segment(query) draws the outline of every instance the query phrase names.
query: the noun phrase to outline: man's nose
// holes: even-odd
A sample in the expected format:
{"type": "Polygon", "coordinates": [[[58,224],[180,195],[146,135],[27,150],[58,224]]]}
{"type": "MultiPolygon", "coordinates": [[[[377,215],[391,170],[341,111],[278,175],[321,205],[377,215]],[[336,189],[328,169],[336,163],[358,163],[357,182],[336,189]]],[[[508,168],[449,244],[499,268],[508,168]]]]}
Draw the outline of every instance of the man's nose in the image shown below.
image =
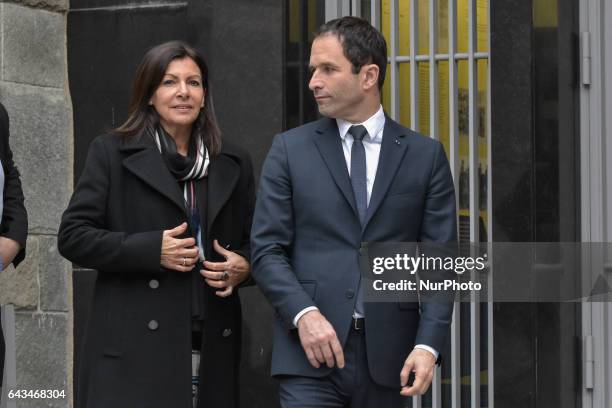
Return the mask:
{"type": "Polygon", "coordinates": [[[322,86],[322,81],[321,81],[315,71],[312,76],[309,82],[309,88],[311,91],[315,91],[315,89],[320,89],[322,86]]]}

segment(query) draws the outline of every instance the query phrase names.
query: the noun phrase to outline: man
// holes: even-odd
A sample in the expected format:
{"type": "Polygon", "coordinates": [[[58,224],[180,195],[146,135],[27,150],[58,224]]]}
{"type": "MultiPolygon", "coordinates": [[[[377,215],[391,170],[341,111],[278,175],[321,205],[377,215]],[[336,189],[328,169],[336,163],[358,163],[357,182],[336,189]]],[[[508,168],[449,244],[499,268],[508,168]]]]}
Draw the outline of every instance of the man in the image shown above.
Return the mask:
{"type": "MultiPolygon", "coordinates": [[[[8,115],[4,107],[0,103],[0,189],[2,193],[0,201],[0,273],[12,263],[16,266],[25,258],[25,246],[27,234],[27,216],[24,204],[24,199],[18,171],[14,164],[9,144],[9,122],[8,115]]],[[[2,386],[5,349],[2,328],[0,323],[0,389],[2,386]]]]}
{"type": "Polygon", "coordinates": [[[351,16],[327,22],[316,33],[310,56],[311,79],[309,84],[324,118],[276,136],[263,168],[252,233],[253,276],[277,313],[271,373],[280,380],[280,399],[282,408],[309,407],[399,407],[401,396],[423,394],[429,386],[439,350],[443,347],[452,312],[452,302],[433,302],[419,303],[363,302],[358,261],[362,242],[434,241],[447,243],[456,241],[456,219],[454,190],[449,166],[440,143],[417,134],[386,117],[379,102],[387,61],[385,39],[367,21],[351,16]],[[411,386],[407,380],[411,370],[416,374],[411,386]]]}

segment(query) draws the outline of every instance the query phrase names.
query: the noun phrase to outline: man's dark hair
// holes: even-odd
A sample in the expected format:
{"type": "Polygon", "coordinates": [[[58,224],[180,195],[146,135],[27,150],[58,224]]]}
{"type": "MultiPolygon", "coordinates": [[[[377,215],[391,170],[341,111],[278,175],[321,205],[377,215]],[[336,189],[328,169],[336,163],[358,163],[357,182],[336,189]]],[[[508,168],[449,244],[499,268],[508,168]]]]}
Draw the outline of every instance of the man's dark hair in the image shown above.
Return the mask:
{"type": "Polygon", "coordinates": [[[347,16],[327,22],[320,27],[315,34],[315,39],[325,35],[336,35],[342,45],[344,55],[351,63],[353,67],[353,73],[357,74],[364,65],[373,63],[379,67],[378,87],[382,89],[385,77],[387,62],[387,51],[386,42],[382,34],[377,30],[366,20],[356,17],[347,16]]]}

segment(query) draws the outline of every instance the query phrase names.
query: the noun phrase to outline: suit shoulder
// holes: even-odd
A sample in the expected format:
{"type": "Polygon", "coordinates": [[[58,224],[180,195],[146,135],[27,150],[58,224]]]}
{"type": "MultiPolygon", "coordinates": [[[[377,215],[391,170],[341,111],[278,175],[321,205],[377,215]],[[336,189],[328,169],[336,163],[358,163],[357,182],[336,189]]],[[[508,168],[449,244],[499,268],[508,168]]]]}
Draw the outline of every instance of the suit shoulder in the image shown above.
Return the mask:
{"type": "Polygon", "coordinates": [[[303,140],[311,138],[318,130],[328,126],[333,119],[323,118],[318,120],[304,124],[295,128],[290,129],[280,134],[279,137],[283,138],[287,142],[291,142],[303,140]]]}
{"type": "Polygon", "coordinates": [[[415,148],[419,149],[423,149],[427,151],[434,151],[438,149],[441,145],[439,141],[427,136],[417,132],[411,129],[397,123],[398,122],[393,122],[402,132],[406,137],[408,142],[415,148]]]}

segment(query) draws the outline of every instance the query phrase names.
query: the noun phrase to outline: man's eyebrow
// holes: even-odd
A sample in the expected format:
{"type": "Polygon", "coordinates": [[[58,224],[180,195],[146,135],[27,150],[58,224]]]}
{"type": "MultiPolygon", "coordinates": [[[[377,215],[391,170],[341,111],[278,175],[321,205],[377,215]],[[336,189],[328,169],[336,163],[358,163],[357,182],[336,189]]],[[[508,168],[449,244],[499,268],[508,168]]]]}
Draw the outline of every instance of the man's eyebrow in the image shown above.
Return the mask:
{"type": "Polygon", "coordinates": [[[311,71],[318,67],[323,67],[334,68],[338,67],[338,65],[332,62],[325,62],[318,64],[318,66],[310,65],[308,67],[310,71],[311,71]]]}

